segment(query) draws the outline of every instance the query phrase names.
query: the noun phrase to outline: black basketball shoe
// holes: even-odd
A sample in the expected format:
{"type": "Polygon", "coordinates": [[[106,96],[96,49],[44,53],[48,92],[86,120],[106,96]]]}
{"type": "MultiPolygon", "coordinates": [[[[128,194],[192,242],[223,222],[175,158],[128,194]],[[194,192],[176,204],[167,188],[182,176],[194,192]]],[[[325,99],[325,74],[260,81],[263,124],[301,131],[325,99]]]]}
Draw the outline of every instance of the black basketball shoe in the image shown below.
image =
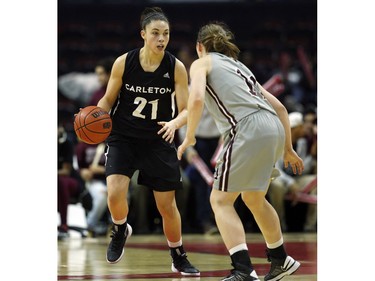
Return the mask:
{"type": "Polygon", "coordinates": [[[200,276],[200,271],[196,268],[188,261],[186,253],[183,248],[183,246],[179,246],[181,247],[174,248],[170,248],[170,253],[172,258],[172,262],[171,269],[174,272],[179,272],[184,276],[200,276]]]}
{"type": "Polygon", "coordinates": [[[124,253],[124,246],[127,239],[131,236],[132,232],[132,227],[128,224],[126,224],[126,230],[125,228],[124,230],[125,226],[121,226],[114,224],[112,228],[112,232],[111,237],[112,239],[108,246],[106,258],[108,263],[112,263],[110,264],[116,263],[120,261],[124,253]]]}
{"type": "Polygon", "coordinates": [[[282,260],[273,258],[267,252],[268,261],[272,262],[271,263],[271,268],[269,272],[265,277],[264,280],[267,281],[276,281],[280,280],[285,276],[293,274],[300,266],[300,263],[289,256],[282,260]]]}
{"type": "Polygon", "coordinates": [[[223,281],[260,281],[254,269],[251,268],[238,263],[233,264],[232,262],[232,266],[235,268],[231,270],[231,274],[220,280],[223,281]]]}

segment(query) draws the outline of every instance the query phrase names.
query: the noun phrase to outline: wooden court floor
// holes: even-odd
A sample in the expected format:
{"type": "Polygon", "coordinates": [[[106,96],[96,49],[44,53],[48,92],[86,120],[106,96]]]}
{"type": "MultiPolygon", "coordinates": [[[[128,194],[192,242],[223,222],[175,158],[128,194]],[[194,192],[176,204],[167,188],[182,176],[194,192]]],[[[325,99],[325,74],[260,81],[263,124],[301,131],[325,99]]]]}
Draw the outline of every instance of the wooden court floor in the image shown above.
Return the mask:
{"type": "MultiPolygon", "coordinates": [[[[183,234],[184,247],[188,254],[188,258],[201,272],[201,277],[184,277],[171,271],[171,262],[164,235],[132,235],[126,244],[124,257],[118,264],[108,264],[105,258],[109,237],[95,238],[88,238],[72,237],[66,240],[58,242],[58,259],[57,280],[99,280],[103,281],[138,280],[149,280],[160,281],[171,280],[175,281],[180,280],[184,281],[195,280],[219,280],[227,275],[231,269],[230,260],[220,235],[183,234]]],[[[312,281],[317,280],[317,235],[308,233],[285,233],[284,238],[286,249],[291,256],[301,262],[301,266],[296,273],[283,279],[287,280],[312,281]]],[[[248,247],[252,257],[252,262],[261,280],[269,270],[270,266],[265,256],[265,246],[262,236],[258,233],[247,233],[247,239],[248,247]]]]}

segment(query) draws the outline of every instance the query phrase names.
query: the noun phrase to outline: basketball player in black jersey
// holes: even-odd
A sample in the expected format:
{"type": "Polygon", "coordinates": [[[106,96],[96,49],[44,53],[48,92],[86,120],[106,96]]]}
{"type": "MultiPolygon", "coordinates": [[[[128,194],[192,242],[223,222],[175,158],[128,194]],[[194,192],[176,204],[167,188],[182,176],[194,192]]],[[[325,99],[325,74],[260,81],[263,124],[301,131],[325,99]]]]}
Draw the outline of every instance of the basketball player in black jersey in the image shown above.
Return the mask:
{"type": "Polygon", "coordinates": [[[158,210],[162,216],[164,233],[167,239],[172,259],[172,271],[187,275],[199,276],[200,272],[188,260],[182,244],[181,219],[175,200],[175,190],[182,188],[182,181],[175,146],[173,142],[176,129],[186,124],[187,117],[188,79],[186,68],[182,63],[166,50],[169,39],[169,22],[166,16],[159,7],[145,9],[140,16],[141,36],[144,41],[144,46],[119,56],[114,62],[106,92],[97,105],[110,113],[113,121],[113,128],[111,134],[107,140],[106,157],[106,177],[108,189],[108,204],[113,222],[112,238],[107,251],[107,262],[116,263],[123,257],[125,241],[131,234],[133,228],[127,223],[128,209],[127,197],[130,179],[135,171],[139,170],[138,183],[152,188],[158,210]]]}

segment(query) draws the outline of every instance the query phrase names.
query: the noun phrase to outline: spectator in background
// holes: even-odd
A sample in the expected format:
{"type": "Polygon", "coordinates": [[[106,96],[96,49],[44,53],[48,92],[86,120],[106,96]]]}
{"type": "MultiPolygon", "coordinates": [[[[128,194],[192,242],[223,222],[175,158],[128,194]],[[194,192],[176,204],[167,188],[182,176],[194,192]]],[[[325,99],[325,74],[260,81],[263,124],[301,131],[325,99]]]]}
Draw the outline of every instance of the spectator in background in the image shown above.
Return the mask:
{"type": "Polygon", "coordinates": [[[312,158],[312,173],[316,174],[317,172],[317,113],[316,108],[314,105],[310,105],[305,108],[304,115],[304,126],[306,135],[305,136],[307,140],[307,148],[312,158]]]}
{"type": "MultiPolygon", "coordinates": [[[[299,112],[293,112],[289,114],[291,130],[292,143],[295,150],[304,161],[305,169],[301,175],[294,175],[290,168],[284,168],[284,164],[282,159],[279,159],[276,164],[276,168],[280,171],[280,176],[275,178],[271,183],[268,191],[268,195],[270,202],[278,213],[282,229],[287,230],[287,226],[285,214],[285,194],[290,193],[295,197],[298,191],[304,187],[309,183],[316,178],[315,167],[315,163],[311,154],[308,148],[303,118],[303,114],[299,112]]],[[[304,229],[306,231],[316,231],[317,213],[316,204],[309,204],[304,229]]],[[[312,192],[316,194],[316,190],[312,192]]]]}
{"type": "MultiPolygon", "coordinates": [[[[103,235],[107,233],[107,222],[104,217],[107,210],[107,189],[105,179],[105,170],[104,165],[105,159],[103,150],[100,157],[97,159],[98,163],[91,163],[94,159],[96,149],[103,146],[92,145],[79,141],[76,148],[76,154],[80,171],[80,176],[83,180],[87,189],[91,194],[93,201],[92,209],[87,213],[87,222],[89,231],[95,236],[103,235]]],[[[98,61],[95,67],[95,73],[99,86],[92,94],[85,106],[92,105],[97,105],[98,101],[102,98],[106,90],[110,75],[112,65],[114,60],[111,56],[98,61]]]]}
{"type": "Polygon", "coordinates": [[[107,217],[107,190],[105,172],[105,166],[104,143],[97,145],[87,144],[81,141],[80,140],[76,146],[76,153],[79,170],[80,175],[85,182],[85,186],[90,193],[92,198],[92,208],[87,215],[87,221],[88,229],[92,234],[94,236],[101,236],[106,235],[109,224],[107,217]]]}
{"type": "MultiPolygon", "coordinates": [[[[79,141],[76,148],[76,154],[80,171],[80,175],[84,182],[93,199],[93,206],[87,215],[87,222],[89,231],[95,236],[105,235],[107,232],[108,223],[104,216],[107,212],[107,190],[105,176],[105,169],[104,165],[105,161],[104,151],[101,147],[105,144],[96,145],[92,145],[79,141]],[[93,163],[97,150],[99,154],[95,160],[95,163],[93,163]]],[[[98,101],[104,96],[108,83],[114,58],[108,57],[101,60],[99,60],[95,67],[95,74],[100,87],[94,92],[86,105],[97,105],[98,101]]]]}
{"type": "Polygon", "coordinates": [[[283,103],[289,112],[296,111],[303,111],[303,104],[304,97],[306,93],[303,86],[304,80],[304,74],[301,70],[299,64],[295,60],[290,50],[284,49],[279,52],[278,57],[278,66],[272,74],[280,74],[284,83],[285,87],[284,93],[279,96],[279,98],[283,103]]]}
{"type": "Polygon", "coordinates": [[[81,107],[87,104],[90,100],[93,94],[100,86],[99,82],[95,73],[91,72],[90,73],[70,72],[72,73],[65,74],[58,77],[58,89],[62,96],[67,99],[74,104],[75,107],[81,107]]]}
{"type": "Polygon", "coordinates": [[[95,67],[95,73],[97,76],[100,86],[100,88],[94,92],[88,104],[89,105],[97,105],[98,101],[104,96],[110,76],[111,70],[114,60],[114,58],[110,57],[99,60],[95,67]]]}
{"type": "Polygon", "coordinates": [[[79,181],[79,177],[73,167],[74,143],[67,138],[67,134],[63,126],[59,126],[58,129],[58,212],[60,216],[60,224],[58,228],[58,239],[63,239],[69,237],[68,230],[69,230],[67,222],[68,208],[71,198],[78,198],[81,193],[83,189],[83,184],[79,181]]]}

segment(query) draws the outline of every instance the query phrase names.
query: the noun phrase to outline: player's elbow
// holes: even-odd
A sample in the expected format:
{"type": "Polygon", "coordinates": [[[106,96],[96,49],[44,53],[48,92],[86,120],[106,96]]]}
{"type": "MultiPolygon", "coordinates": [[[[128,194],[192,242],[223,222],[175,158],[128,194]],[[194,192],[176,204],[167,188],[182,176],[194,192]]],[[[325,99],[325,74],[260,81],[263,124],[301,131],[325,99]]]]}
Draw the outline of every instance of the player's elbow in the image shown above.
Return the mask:
{"type": "Polygon", "coordinates": [[[273,106],[275,110],[278,114],[279,116],[282,115],[286,115],[284,114],[288,115],[288,113],[286,107],[281,103],[277,103],[277,104],[273,106]]]}
{"type": "Polygon", "coordinates": [[[191,99],[188,105],[188,108],[198,108],[203,106],[204,104],[204,99],[203,99],[199,97],[194,97],[196,98],[191,99]]]}

